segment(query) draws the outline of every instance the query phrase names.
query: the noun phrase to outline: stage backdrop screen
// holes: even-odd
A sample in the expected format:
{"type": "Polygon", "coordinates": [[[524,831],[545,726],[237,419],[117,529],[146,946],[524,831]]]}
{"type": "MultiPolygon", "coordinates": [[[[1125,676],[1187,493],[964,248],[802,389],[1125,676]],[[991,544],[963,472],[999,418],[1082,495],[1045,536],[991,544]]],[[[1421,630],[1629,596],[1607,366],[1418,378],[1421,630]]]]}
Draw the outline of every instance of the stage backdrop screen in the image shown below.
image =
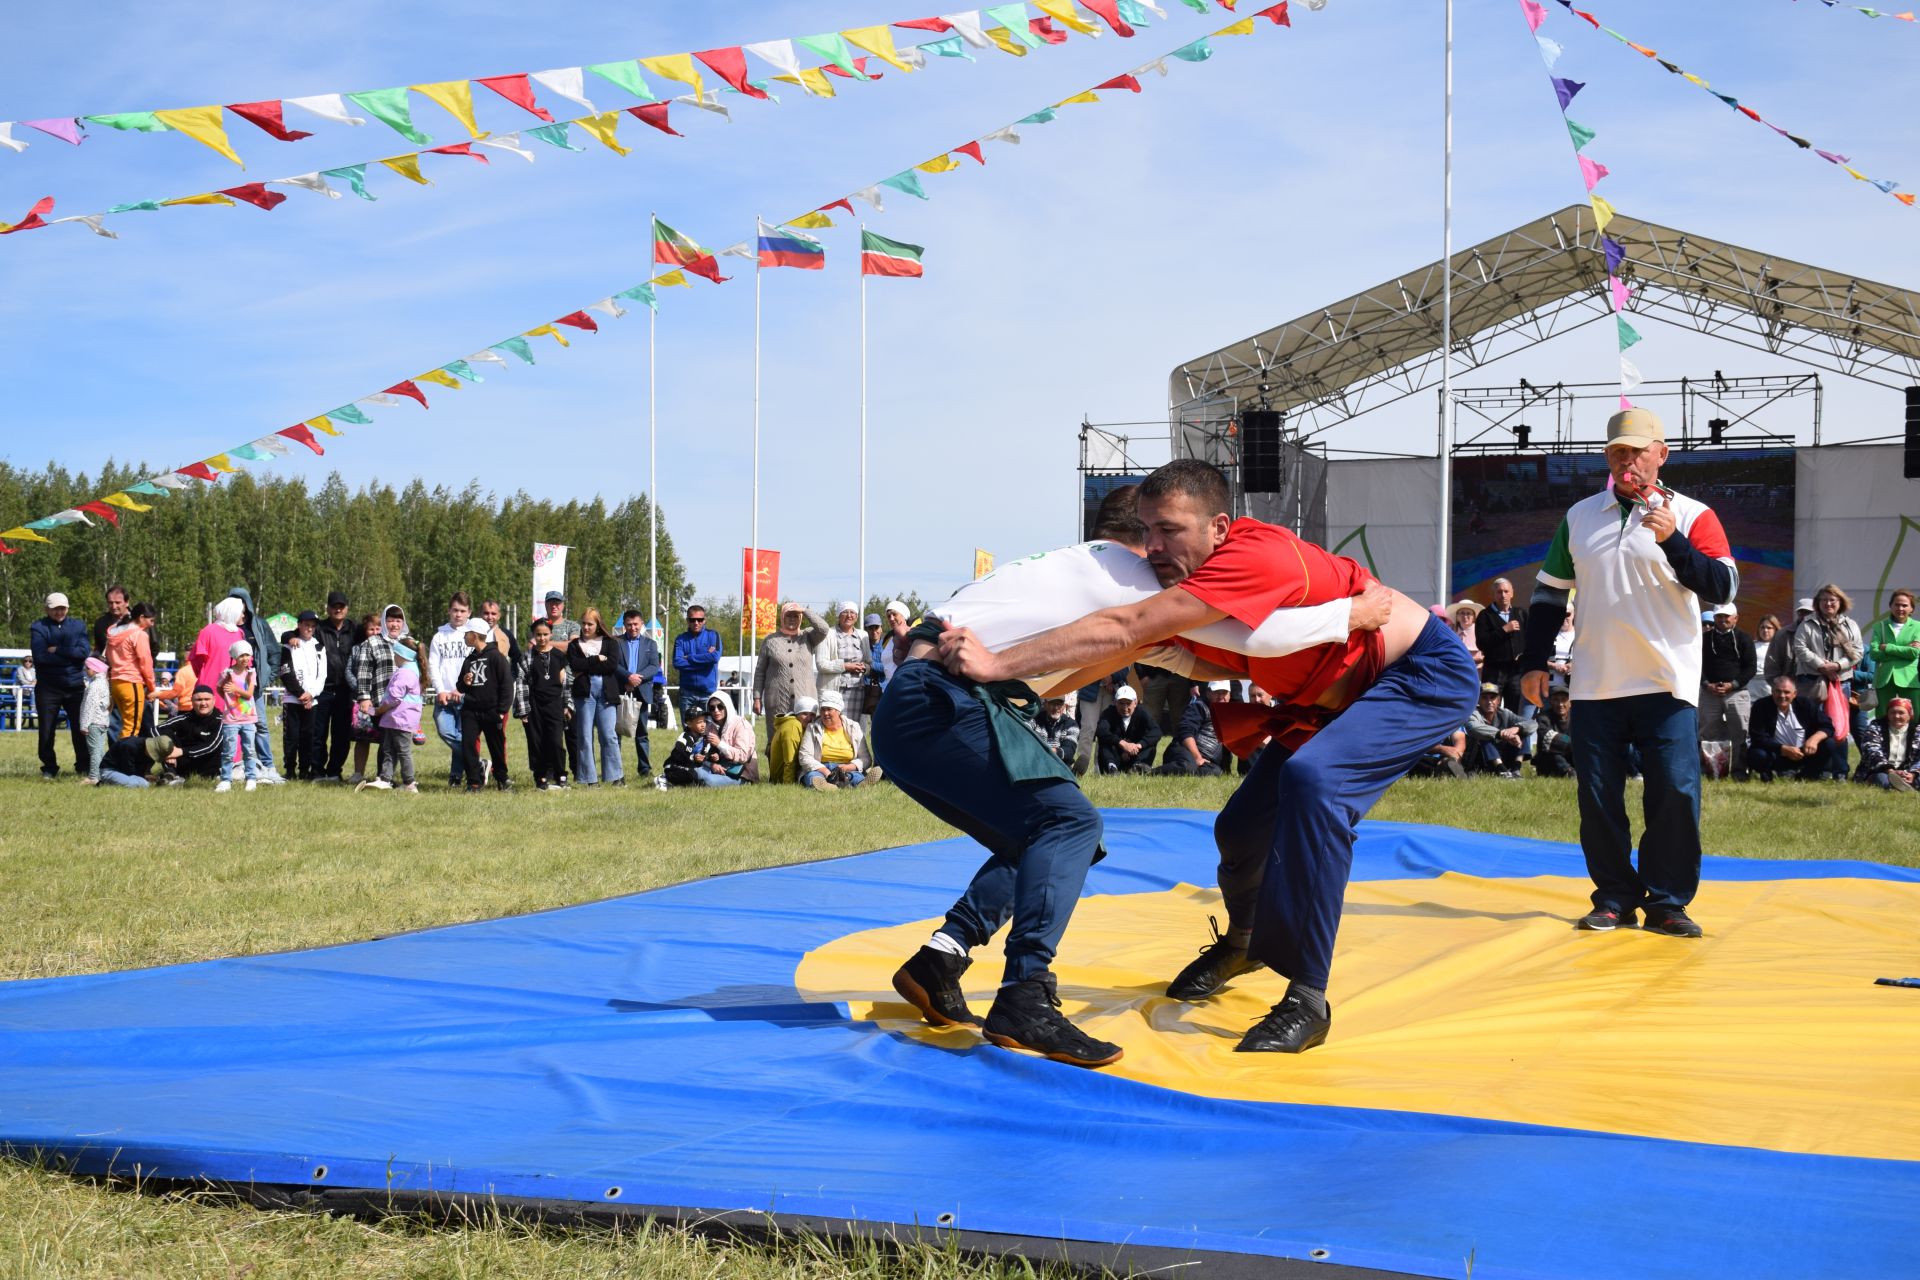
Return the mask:
{"type": "MultiPolygon", "coordinates": [[[[1605,487],[1608,473],[1603,454],[1523,454],[1455,457],[1452,523],[1452,600],[1467,594],[1484,603],[1489,599],[1492,579],[1505,576],[1513,581],[1518,601],[1525,604],[1559,521],[1571,504],[1605,487]]],[[[1724,525],[1738,566],[1740,626],[1749,631],[1769,612],[1791,623],[1794,603],[1795,451],[1791,449],[1674,451],[1660,474],[1665,484],[1712,507],[1724,525]]]]}

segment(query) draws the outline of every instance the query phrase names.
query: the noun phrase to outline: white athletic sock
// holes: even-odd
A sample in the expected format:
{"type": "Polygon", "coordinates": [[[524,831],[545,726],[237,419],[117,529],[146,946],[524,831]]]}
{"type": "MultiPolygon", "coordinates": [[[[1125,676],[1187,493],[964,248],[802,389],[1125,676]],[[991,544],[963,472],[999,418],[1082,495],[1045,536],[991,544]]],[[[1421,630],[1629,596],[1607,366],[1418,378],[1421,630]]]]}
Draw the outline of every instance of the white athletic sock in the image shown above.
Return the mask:
{"type": "Polygon", "coordinates": [[[961,942],[944,932],[937,931],[931,935],[928,945],[931,949],[962,958],[967,958],[970,952],[961,942]]]}

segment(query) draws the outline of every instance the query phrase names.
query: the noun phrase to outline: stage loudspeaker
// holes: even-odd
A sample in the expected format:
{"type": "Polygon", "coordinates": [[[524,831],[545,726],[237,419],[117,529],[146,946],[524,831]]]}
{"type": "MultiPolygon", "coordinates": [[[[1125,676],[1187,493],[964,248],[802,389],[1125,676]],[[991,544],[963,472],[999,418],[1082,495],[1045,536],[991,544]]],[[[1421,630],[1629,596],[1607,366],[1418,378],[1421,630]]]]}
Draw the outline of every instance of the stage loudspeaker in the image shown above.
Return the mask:
{"type": "Polygon", "coordinates": [[[1247,493],[1278,493],[1282,490],[1281,443],[1282,413],[1267,409],[1250,409],[1242,412],[1240,428],[1241,439],[1240,462],[1242,492],[1247,493]]]}
{"type": "Polygon", "coordinates": [[[1907,479],[1920,479],[1920,386],[1910,386],[1905,389],[1905,444],[1903,474],[1907,479]]]}

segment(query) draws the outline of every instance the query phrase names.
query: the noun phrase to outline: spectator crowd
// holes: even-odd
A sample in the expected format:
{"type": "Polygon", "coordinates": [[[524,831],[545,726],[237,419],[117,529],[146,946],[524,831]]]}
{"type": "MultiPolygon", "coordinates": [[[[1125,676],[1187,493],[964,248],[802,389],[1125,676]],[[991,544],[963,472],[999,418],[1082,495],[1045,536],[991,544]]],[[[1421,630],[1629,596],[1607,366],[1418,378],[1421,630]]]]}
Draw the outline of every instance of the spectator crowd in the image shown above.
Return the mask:
{"type": "MultiPolygon", "coordinates": [[[[779,606],[777,628],[759,642],[749,687],[722,683],[725,644],[696,603],[667,651],[633,608],[611,624],[591,606],[574,618],[557,590],[522,638],[502,627],[500,602],[453,594],[435,628],[415,627],[398,603],[357,615],[339,590],[277,635],[240,586],[217,604],[170,678],[155,664],[154,610],[115,585],[91,627],[73,614],[65,594],[50,593],[15,679],[37,715],[41,775],[59,777],[58,729],[68,731],[73,771],[87,784],[137,788],[206,778],[221,792],[295,781],[416,792],[428,768],[421,750],[437,737],[452,787],[511,790],[516,769],[538,790],[628,784],[621,739],[634,740],[637,780],[660,788],[785,783],[828,792],[882,782],[867,737],[880,694],[907,654],[910,608],[896,599],[878,615],[844,602],[829,619],[794,601],[779,606]],[[668,670],[677,678],[680,731],[656,769],[647,728],[668,725],[668,670]],[[515,764],[506,732],[517,719],[525,755],[515,764]],[[281,710],[279,743],[268,729],[269,691],[281,710]]],[[[1747,632],[1732,603],[1705,612],[1698,727],[1704,772],[1734,779],[1854,780],[1891,791],[1914,792],[1920,767],[1920,627],[1911,590],[1890,593],[1887,615],[1862,628],[1847,592],[1829,583],[1800,601],[1791,624],[1769,614],[1747,632]]],[[[1248,681],[1191,682],[1171,672],[1137,664],[1083,690],[1044,701],[1030,723],[1043,744],[1076,771],[1211,777],[1249,768],[1223,742],[1221,704],[1269,701],[1248,681]]],[[[1435,607],[1475,658],[1483,683],[1473,714],[1414,767],[1415,774],[1571,777],[1575,724],[1569,693],[1577,619],[1571,606],[1554,650],[1547,704],[1536,709],[1519,696],[1525,622],[1509,580],[1495,580],[1488,599],[1435,607]]]]}

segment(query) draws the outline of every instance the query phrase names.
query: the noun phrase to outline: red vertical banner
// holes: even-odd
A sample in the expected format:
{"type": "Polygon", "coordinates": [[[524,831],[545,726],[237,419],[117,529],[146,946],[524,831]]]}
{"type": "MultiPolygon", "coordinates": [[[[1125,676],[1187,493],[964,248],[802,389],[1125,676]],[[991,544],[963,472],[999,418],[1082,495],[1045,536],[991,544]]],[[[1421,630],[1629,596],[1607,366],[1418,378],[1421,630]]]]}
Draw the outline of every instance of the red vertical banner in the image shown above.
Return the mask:
{"type": "Polygon", "coordinates": [[[777,629],[778,621],[780,551],[759,548],[757,571],[752,548],[742,548],[742,589],[743,611],[749,637],[756,641],[777,629]]]}

